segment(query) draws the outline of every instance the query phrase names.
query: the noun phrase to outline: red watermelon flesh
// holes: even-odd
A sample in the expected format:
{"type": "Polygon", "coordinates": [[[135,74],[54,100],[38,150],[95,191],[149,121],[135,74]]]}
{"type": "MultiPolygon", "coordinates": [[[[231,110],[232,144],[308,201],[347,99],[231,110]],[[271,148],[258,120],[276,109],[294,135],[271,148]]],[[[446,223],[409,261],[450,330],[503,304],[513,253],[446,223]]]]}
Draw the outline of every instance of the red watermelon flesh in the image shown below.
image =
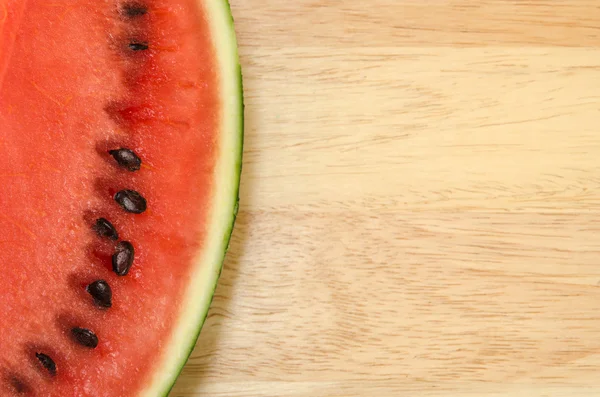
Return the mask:
{"type": "Polygon", "coordinates": [[[239,116],[240,93],[227,88],[238,87],[233,55],[224,55],[220,45],[233,47],[223,0],[150,0],[135,2],[108,0],[0,0],[0,231],[0,262],[4,270],[0,282],[0,395],[71,396],[107,396],[163,395],[178,373],[204,317],[234,216],[239,171],[240,123],[224,119],[239,116]],[[122,277],[113,272],[112,257],[119,242],[98,235],[93,226],[98,218],[108,219],[119,233],[119,241],[130,241],[136,253],[129,273],[122,277]],[[114,200],[116,192],[126,189],[136,190],[147,200],[147,210],[140,214],[128,212],[114,200]],[[112,289],[112,307],[100,308],[85,288],[96,280],[105,280],[112,289]],[[140,169],[133,172],[120,167],[108,150],[130,148],[143,161],[140,169]],[[85,347],[73,337],[72,328],[87,328],[98,337],[97,348],[85,347]],[[40,359],[39,353],[51,358],[56,366],[56,375],[40,359]]]}

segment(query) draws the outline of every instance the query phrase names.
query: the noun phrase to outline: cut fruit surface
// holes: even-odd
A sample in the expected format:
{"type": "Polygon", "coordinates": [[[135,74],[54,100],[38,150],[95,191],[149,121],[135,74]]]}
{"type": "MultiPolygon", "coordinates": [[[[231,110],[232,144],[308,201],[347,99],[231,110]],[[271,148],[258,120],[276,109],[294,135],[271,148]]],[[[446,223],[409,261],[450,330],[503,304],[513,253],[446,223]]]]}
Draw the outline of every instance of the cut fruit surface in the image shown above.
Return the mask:
{"type": "Polygon", "coordinates": [[[206,315],[222,265],[236,213],[241,162],[243,119],[241,76],[232,21],[227,0],[56,0],[50,1],[0,0],[0,243],[0,261],[4,270],[0,282],[0,395],[125,397],[166,395],[192,349],[206,315]]]}

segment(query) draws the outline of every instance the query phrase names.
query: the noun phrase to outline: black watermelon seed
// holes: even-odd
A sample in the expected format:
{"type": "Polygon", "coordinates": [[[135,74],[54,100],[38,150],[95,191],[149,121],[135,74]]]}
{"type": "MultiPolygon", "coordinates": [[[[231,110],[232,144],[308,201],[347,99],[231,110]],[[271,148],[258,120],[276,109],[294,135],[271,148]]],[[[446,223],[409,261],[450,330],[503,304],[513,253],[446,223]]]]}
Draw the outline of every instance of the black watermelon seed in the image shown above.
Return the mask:
{"type": "Polygon", "coordinates": [[[123,11],[124,15],[130,18],[132,18],[145,15],[148,11],[147,7],[141,4],[137,3],[128,3],[123,6],[123,11]]]}
{"type": "Polygon", "coordinates": [[[122,190],[116,193],[114,197],[115,201],[126,211],[131,213],[140,214],[144,212],[147,208],[147,203],[144,197],[140,195],[137,191],[126,189],[127,190],[122,190]]]}
{"type": "Polygon", "coordinates": [[[52,358],[47,355],[43,353],[35,353],[36,357],[51,376],[55,376],[57,372],[57,368],[55,363],[52,359],[52,358]]]}
{"type": "Polygon", "coordinates": [[[83,346],[91,348],[96,348],[98,344],[98,338],[93,331],[83,328],[76,327],[71,330],[72,335],[77,343],[83,346]]]}
{"type": "Polygon", "coordinates": [[[119,236],[115,228],[110,221],[104,218],[98,218],[95,223],[94,229],[99,236],[108,238],[112,240],[118,240],[119,236]]]}
{"type": "Polygon", "coordinates": [[[112,307],[112,291],[108,283],[104,280],[97,280],[90,284],[86,287],[86,291],[93,297],[96,304],[101,307],[108,308],[112,307]]]}
{"type": "Polygon", "coordinates": [[[114,150],[109,150],[108,152],[116,161],[119,166],[130,171],[138,171],[141,166],[141,160],[137,154],[133,151],[129,149],[125,148],[121,148],[114,150]]]}
{"type": "Polygon", "coordinates": [[[133,263],[134,259],[134,247],[130,242],[126,241],[121,241],[117,246],[114,253],[112,257],[112,262],[113,270],[117,275],[122,276],[127,275],[133,263]]]}
{"type": "Polygon", "coordinates": [[[139,42],[132,42],[128,45],[131,50],[136,51],[141,51],[148,50],[149,47],[147,43],[139,42]]]}

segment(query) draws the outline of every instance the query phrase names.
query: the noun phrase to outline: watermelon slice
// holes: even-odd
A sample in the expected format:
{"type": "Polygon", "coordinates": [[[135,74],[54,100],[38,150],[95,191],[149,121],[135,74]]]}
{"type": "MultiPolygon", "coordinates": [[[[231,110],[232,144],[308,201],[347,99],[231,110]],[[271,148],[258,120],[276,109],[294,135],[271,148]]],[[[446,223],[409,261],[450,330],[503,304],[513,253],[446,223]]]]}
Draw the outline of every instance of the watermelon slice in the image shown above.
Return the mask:
{"type": "Polygon", "coordinates": [[[0,0],[0,265],[0,396],[101,397],[158,396],[167,394],[190,353],[208,311],[237,212],[242,143],[243,117],[241,78],[232,19],[227,0],[0,0]]]}

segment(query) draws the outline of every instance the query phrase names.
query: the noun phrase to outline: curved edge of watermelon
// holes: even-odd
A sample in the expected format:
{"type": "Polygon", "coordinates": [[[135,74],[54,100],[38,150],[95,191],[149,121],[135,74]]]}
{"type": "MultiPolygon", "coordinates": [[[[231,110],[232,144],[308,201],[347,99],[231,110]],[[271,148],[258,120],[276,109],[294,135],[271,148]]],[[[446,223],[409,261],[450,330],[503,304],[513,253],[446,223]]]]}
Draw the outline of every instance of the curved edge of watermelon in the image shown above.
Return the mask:
{"type": "Polygon", "coordinates": [[[236,219],[239,205],[239,190],[242,167],[242,156],[244,140],[244,106],[242,72],[239,58],[233,18],[228,0],[197,0],[200,7],[205,7],[207,19],[210,25],[220,77],[222,108],[220,154],[216,163],[214,181],[215,185],[207,230],[209,231],[204,248],[195,259],[196,263],[184,299],[183,308],[170,341],[164,350],[162,361],[155,371],[149,385],[141,392],[142,397],[168,396],[193,351],[207,317],[221,273],[236,219]]]}

